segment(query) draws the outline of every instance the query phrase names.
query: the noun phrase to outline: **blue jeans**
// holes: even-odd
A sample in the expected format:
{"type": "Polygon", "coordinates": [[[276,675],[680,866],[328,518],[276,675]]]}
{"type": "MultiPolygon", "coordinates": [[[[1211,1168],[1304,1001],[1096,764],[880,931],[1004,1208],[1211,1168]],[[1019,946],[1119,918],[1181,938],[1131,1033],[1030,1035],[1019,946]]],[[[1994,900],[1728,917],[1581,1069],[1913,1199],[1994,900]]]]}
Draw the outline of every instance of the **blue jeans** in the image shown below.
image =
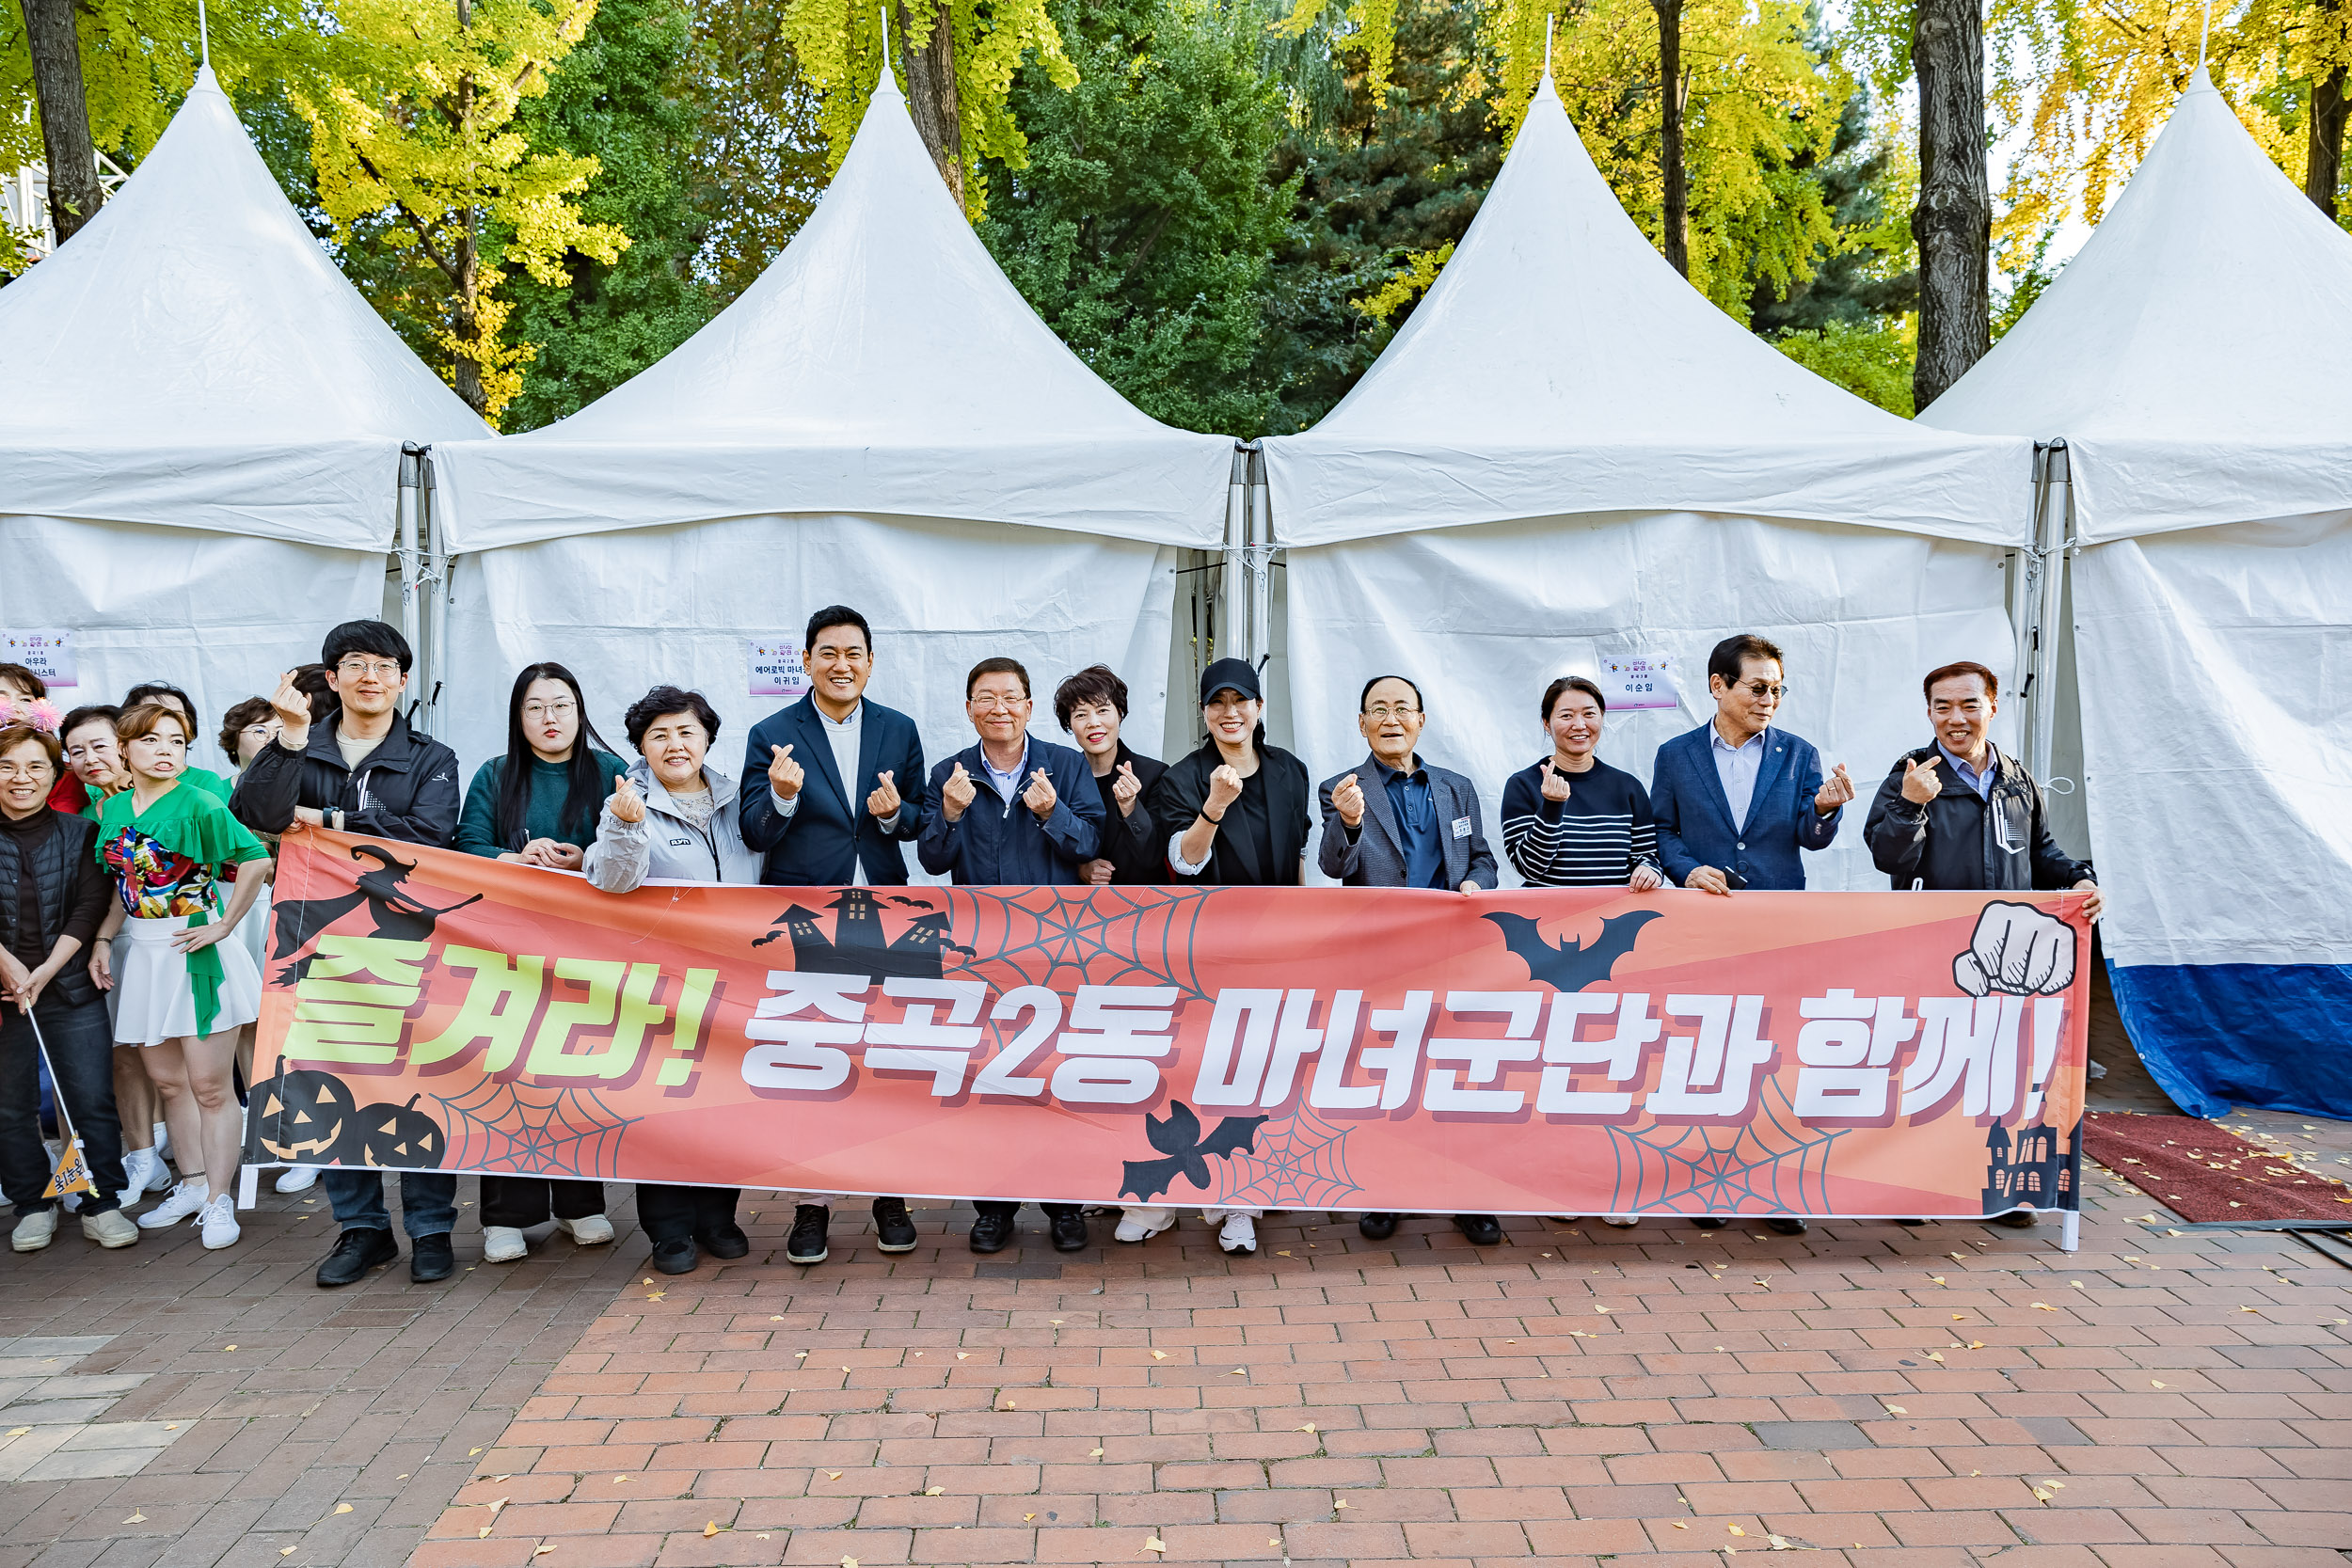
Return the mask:
{"type": "MultiPolygon", "coordinates": [[[[457,1178],[453,1175],[431,1172],[407,1171],[400,1173],[404,1227],[410,1239],[452,1233],[455,1226],[457,1178]]],[[[330,1168],[322,1172],[321,1184],[326,1191],[335,1217],[343,1229],[365,1228],[390,1229],[390,1222],[384,1196],[382,1173],[373,1169],[354,1170],[330,1168]]]]}
{"type": "MultiPolygon", "coordinates": [[[[127,1180],[121,1165],[120,1133],[112,1080],[112,1031],[103,996],[77,1006],[62,1001],[54,983],[35,1006],[34,1016],[45,1039],[65,1113],[83,1142],[85,1159],[98,1192],[83,1195],[81,1213],[93,1214],[116,1209],[127,1180]]],[[[39,1117],[38,1050],[31,1022],[14,1004],[0,1005],[0,1189],[19,1217],[54,1207],[56,1201],[40,1196],[54,1174],[42,1144],[39,1117]]]]}

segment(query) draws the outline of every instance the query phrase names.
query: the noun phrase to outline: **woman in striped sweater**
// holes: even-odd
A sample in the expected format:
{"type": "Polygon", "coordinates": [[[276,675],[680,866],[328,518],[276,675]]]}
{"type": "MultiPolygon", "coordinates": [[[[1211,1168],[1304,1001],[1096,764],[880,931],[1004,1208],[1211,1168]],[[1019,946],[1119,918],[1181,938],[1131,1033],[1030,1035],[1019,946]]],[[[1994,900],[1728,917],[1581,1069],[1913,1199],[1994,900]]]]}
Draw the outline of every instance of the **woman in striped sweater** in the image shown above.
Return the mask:
{"type": "Polygon", "coordinates": [[[1543,694],[1542,718],[1552,743],[1552,753],[1507,779],[1502,799],[1502,832],[1507,855],[1531,886],[1623,886],[1648,891],[1663,884],[1648,793],[1633,776],[1599,761],[1595,754],[1603,730],[1606,702],[1597,685],[1581,676],[1555,679],[1543,694]]]}

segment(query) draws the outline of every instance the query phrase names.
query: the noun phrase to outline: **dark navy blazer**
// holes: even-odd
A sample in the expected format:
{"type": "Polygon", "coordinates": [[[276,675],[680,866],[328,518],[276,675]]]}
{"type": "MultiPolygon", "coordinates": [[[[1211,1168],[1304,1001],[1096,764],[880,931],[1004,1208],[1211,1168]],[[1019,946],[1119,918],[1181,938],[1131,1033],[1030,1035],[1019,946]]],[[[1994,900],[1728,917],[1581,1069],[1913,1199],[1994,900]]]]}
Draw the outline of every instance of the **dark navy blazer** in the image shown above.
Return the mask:
{"type": "Polygon", "coordinates": [[[1650,794],[1661,860],[1677,886],[1701,864],[1736,871],[1753,890],[1802,890],[1806,884],[1799,849],[1822,850],[1833,843],[1844,808],[1823,817],[1813,804],[1824,778],[1818,752],[1808,741],[1774,726],[1764,731],[1765,749],[1746,820],[1736,825],[1711,752],[1711,723],[1664,742],[1657,751],[1650,794]]]}
{"type": "Polygon", "coordinates": [[[903,886],[910,880],[900,842],[917,838],[923,822],[924,759],[919,736],[912,717],[869,701],[863,703],[857,779],[841,780],[822,718],[808,696],[752,728],[741,779],[740,821],[746,845],[764,855],[762,883],[785,886],[840,886],[853,883],[861,861],[868,886],[903,886]],[[776,810],[767,780],[773,747],[788,746],[805,772],[797,808],[788,817],[776,810]],[[884,770],[891,770],[902,803],[891,832],[885,832],[864,804],[884,770]]]}

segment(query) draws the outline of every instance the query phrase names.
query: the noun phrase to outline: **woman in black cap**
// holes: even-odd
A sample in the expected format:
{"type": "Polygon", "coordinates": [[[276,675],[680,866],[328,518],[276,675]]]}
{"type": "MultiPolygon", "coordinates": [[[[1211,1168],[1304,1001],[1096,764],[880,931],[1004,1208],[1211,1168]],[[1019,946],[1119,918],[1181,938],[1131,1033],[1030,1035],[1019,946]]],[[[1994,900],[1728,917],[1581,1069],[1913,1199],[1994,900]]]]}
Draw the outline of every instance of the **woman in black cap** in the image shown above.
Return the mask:
{"type": "MultiPolygon", "coordinates": [[[[1225,657],[1211,664],[1200,677],[1201,713],[1209,736],[1200,748],[1167,768],[1145,804],[1167,839],[1167,861],[1173,880],[1230,886],[1297,886],[1302,882],[1310,822],[1310,775],[1298,757],[1264,743],[1263,693],[1257,673],[1244,660],[1225,657]]],[[[1231,1255],[1255,1252],[1254,1209],[1203,1210],[1204,1220],[1220,1225],[1219,1245],[1231,1255]]],[[[1120,1241],[1144,1241],[1175,1224],[1173,1209],[1128,1209],[1115,1233],[1120,1241]]]]}

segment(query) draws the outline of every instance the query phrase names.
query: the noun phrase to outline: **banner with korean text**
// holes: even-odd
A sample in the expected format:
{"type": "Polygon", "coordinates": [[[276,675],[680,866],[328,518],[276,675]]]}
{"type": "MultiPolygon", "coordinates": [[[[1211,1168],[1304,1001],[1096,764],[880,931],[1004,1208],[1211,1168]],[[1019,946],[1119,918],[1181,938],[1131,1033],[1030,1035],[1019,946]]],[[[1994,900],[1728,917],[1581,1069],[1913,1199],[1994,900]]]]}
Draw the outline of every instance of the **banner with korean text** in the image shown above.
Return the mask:
{"type": "Polygon", "coordinates": [[[919,1196],[1449,1212],[1980,1216],[2019,1207],[2077,1209],[2090,944],[2079,895],[1803,894],[1528,890],[1483,895],[1356,889],[1089,888],[815,889],[663,884],[606,895],[575,875],[302,829],[283,840],[246,1150],[255,1163],[419,1168],[919,1196]]]}

